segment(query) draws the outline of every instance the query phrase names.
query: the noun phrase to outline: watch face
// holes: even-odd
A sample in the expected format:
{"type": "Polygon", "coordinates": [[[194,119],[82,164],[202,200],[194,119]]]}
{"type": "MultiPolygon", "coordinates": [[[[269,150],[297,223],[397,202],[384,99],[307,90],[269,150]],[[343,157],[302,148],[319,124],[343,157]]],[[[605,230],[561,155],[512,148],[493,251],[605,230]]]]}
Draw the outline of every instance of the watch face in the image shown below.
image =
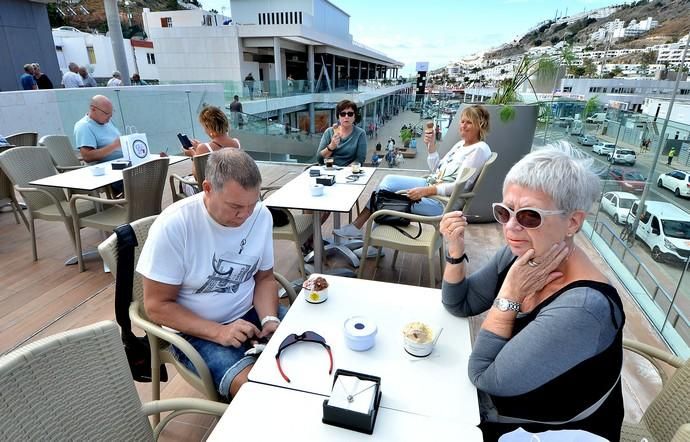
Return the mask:
{"type": "Polygon", "coordinates": [[[509,303],[506,299],[500,298],[496,300],[496,307],[501,311],[507,311],[509,308],[509,303]]]}

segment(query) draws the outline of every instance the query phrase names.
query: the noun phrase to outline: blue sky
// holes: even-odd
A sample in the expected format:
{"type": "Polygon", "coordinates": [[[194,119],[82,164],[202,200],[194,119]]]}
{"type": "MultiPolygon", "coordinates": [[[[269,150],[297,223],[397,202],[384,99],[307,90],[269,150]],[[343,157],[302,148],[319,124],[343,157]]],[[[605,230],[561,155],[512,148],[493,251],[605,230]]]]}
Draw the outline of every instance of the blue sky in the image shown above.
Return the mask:
{"type": "MultiPolygon", "coordinates": [[[[429,61],[432,68],[437,68],[464,56],[508,42],[542,20],[554,18],[558,9],[560,15],[569,15],[605,6],[624,3],[619,0],[405,0],[329,0],[350,15],[350,32],[355,40],[380,51],[395,59],[406,63],[402,75],[411,74],[417,61],[429,61]]],[[[231,15],[228,0],[199,0],[205,9],[216,8],[219,12],[224,6],[226,15],[231,15]]]]}

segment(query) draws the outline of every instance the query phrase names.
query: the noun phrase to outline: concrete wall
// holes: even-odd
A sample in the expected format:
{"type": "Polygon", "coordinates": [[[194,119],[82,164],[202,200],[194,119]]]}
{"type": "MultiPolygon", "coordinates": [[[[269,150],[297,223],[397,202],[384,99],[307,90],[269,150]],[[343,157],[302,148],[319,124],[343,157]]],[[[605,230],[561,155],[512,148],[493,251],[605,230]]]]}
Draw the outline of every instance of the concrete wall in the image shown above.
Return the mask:
{"type": "Polygon", "coordinates": [[[22,90],[19,78],[23,72],[23,64],[36,62],[41,65],[41,69],[52,81],[55,85],[59,85],[61,77],[56,56],[45,4],[31,2],[27,0],[1,0],[0,5],[0,91],[22,90]]]}
{"type": "MultiPolygon", "coordinates": [[[[199,26],[183,28],[153,28],[149,37],[154,42],[157,66],[161,82],[228,81],[241,81],[244,68],[241,69],[242,56],[235,26],[204,27],[199,26]]],[[[254,77],[258,80],[258,66],[246,67],[247,72],[254,71],[254,77]]]]}
{"type": "Polygon", "coordinates": [[[176,136],[178,132],[187,133],[190,137],[205,138],[204,132],[198,122],[198,114],[204,105],[223,106],[223,89],[221,84],[207,84],[199,85],[188,84],[184,85],[146,86],[111,88],[91,88],[6,92],[0,93],[0,127],[4,135],[26,131],[38,132],[40,136],[51,134],[62,134],[70,136],[73,142],[73,124],[86,113],[89,101],[93,95],[100,94],[108,96],[113,103],[114,110],[112,121],[123,134],[130,130],[146,133],[152,152],[156,153],[168,149],[169,153],[179,152],[180,146],[176,136]]]}

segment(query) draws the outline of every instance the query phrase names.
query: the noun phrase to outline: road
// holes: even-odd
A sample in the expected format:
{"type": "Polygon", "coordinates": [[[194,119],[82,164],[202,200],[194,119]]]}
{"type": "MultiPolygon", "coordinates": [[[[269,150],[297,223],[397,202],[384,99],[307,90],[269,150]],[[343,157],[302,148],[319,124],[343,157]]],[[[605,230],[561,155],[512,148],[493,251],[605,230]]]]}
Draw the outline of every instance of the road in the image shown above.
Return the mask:
{"type": "MultiPolygon", "coordinates": [[[[674,204],[690,214],[690,199],[681,197],[676,197],[670,190],[663,188],[658,188],[656,183],[660,174],[668,172],[675,169],[666,165],[666,157],[661,156],[652,180],[648,200],[656,201],[662,201],[674,204]]],[[[574,146],[591,156],[597,163],[603,167],[607,167],[612,166],[606,160],[606,156],[600,156],[592,152],[590,146],[580,146],[577,142],[577,136],[566,134],[566,128],[550,125],[548,129],[546,138],[547,142],[551,142],[563,140],[569,141],[574,146]]],[[[626,143],[619,143],[619,146],[632,149],[638,154],[636,163],[634,168],[647,178],[654,158],[654,151],[640,153],[639,147],[632,146],[626,143]]],[[[596,124],[587,124],[587,134],[593,134],[603,141],[614,143],[615,138],[599,135],[595,133],[596,124]]],[[[544,139],[544,132],[543,128],[538,128],[535,134],[535,144],[542,144],[544,139]]],[[[604,185],[607,191],[614,190],[619,190],[614,182],[604,183],[604,185]]],[[[627,167],[618,164],[616,167],[627,167]]]]}

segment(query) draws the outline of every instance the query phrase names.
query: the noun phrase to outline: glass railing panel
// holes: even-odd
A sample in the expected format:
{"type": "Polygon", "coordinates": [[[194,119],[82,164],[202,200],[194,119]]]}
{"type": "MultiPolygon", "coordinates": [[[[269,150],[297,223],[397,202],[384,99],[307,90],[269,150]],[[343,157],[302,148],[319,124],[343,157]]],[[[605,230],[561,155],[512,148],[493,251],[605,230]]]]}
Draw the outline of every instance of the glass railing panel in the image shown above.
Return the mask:
{"type": "MultiPolygon", "coordinates": [[[[669,123],[672,128],[671,137],[660,133],[663,120],[653,121],[653,117],[617,110],[607,112],[603,121],[577,123],[577,115],[570,119],[553,118],[548,128],[543,123],[538,126],[534,144],[540,146],[547,142],[562,140],[567,141],[592,158],[599,174],[603,178],[601,200],[587,219],[589,235],[636,299],[652,322],[676,353],[684,357],[690,356],[690,314],[690,283],[687,277],[687,258],[690,254],[690,200],[674,195],[673,191],[658,187],[657,182],[660,175],[684,166],[685,157],[674,159],[674,164],[668,167],[665,153],[656,158],[660,138],[662,152],[669,146],[680,144],[690,131],[682,125],[669,123]],[[632,201],[639,200],[646,186],[649,216],[648,223],[639,226],[633,241],[629,227],[634,219],[628,215],[625,207],[614,211],[610,202],[603,199],[611,199],[611,192],[624,192],[621,196],[632,201]],[[600,155],[595,147],[577,143],[579,134],[596,137],[596,141],[610,143],[617,148],[634,151],[634,164],[611,164],[608,153],[600,155]],[[643,143],[648,137],[652,140],[648,151],[643,143]],[[675,130],[679,130],[680,143],[674,141],[675,130]],[[659,220],[657,229],[653,224],[654,213],[659,220]],[[670,218],[667,214],[670,210],[675,212],[670,218]],[[657,170],[649,176],[653,166],[657,170]],[[582,130],[572,130],[580,125],[582,130]],[[668,233],[680,238],[669,237],[668,233]]],[[[577,104],[561,105],[560,109],[577,109],[577,104]]]]}

